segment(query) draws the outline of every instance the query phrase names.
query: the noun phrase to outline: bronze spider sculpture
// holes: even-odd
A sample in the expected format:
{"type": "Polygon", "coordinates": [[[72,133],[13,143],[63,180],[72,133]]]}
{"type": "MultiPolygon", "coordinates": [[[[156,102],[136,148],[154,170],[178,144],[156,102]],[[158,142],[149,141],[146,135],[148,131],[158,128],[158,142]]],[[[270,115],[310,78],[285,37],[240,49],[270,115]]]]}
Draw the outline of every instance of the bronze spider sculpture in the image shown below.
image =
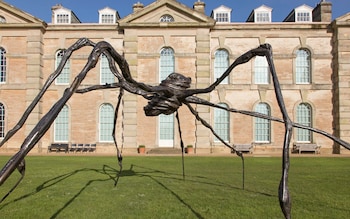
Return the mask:
{"type": "Polygon", "coordinates": [[[115,113],[113,133],[112,134],[117,151],[117,155],[121,172],[122,168],[122,152],[118,147],[115,135],[117,117],[122,97],[125,90],[136,95],[140,95],[150,101],[144,108],[146,116],[157,116],[161,114],[169,115],[176,112],[176,118],[179,125],[180,141],[183,156],[184,146],[181,135],[180,121],[178,115],[178,109],[182,104],[186,105],[194,116],[199,121],[206,127],[226,146],[242,158],[243,164],[243,189],[244,187],[244,163],[243,154],[222,139],[215,131],[210,124],[200,117],[198,112],[190,104],[199,104],[222,109],[233,113],[237,113],[270,120],[275,122],[284,123],[285,129],[282,159],[282,174],[278,191],[280,205],[285,218],[291,218],[291,202],[288,188],[289,156],[289,147],[291,139],[293,127],[310,130],[325,136],[331,139],[346,148],[350,150],[350,144],[324,131],[292,122],[288,115],[284,102],[273,61],[272,54],[272,47],[268,44],[264,44],[247,52],[236,59],[222,75],[221,77],[208,87],[203,89],[190,89],[191,82],[190,78],[178,73],[172,73],[157,86],[153,86],[138,82],[132,78],[127,61],[108,43],[103,41],[95,43],[83,37],[67,49],[58,67],[49,77],[40,92],[26,110],[18,123],[8,132],[3,140],[0,144],[0,148],[6,142],[21,128],[32,111],[54,80],[58,77],[67,61],[74,51],[86,46],[93,47],[87,62],[83,69],[75,78],[72,84],[65,91],[63,95],[42,118],[25,139],[19,150],[5,165],[0,173],[0,186],[4,183],[9,176],[17,169],[22,175],[18,182],[0,202],[4,200],[16,187],[23,178],[25,173],[25,157],[47,131],[59,113],[66,103],[74,93],[83,93],[100,89],[108,89],[119,88],[120,91],[116,108],[115,113]],[[214,90],[231,72],[235,67],[247,62],[255,56],[265,56],[267,60],[272,78],[276,97],[283,118],[278,118],[254,112],[224,107],[210,102],[195,96],[202,93],[208,93],[214,90]],[[80,85],[89,71],[94,68],[98,61],[101,54],[103,54],[107,57],[111,71],[118,80],[118,82],[104,85],[98,85],[83,89],[79,89],[80,85]],[[116,64],[118,65],[120,70],[117,69],[116,64]]]}

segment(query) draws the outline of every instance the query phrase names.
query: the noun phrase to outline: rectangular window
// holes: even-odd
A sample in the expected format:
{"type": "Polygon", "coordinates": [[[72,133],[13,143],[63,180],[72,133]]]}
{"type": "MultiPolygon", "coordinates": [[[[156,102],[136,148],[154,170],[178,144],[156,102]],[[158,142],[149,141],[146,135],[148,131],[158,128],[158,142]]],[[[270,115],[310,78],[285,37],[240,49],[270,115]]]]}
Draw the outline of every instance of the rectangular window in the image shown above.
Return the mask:
{"type": "Polygon", "coordinates": [[[110,23],[108,24],[114,23],[114,15],[112,14],[102,14],[101,17],[101,23],[110,23]]]}
{"type": "Polygon", "coordinates": [[[297,15],[297,22],[307,22],[311,21],[311,19],[310,12],[298,12],[297,15]]]}
{"type": "Polygon", "coordinates": [[[229,17],[228,13],[216,13],[216,21],[219,22],[229,22],[229,17]]]}
{"type": "Polygon", "coordinates": [[[260,23],[266,22],[270,22],[270,17],[269,12],[257,12],[256,15],[256,22],[262,22],[260,23]]]}
{"type": "Polygon", "coordinates": [[[57,14],[56,21],[56,23],[61,24],[68,24],[70,23],[69,18],[69,14],[57,14]]]}
{"type": "Polygon", "coordinates": [[[269,84],[269,67],[266,58],[262,56],[258,56],[255,58],[254,69],[255,73],[254,77],[255,81],[255,84],[269,84]]]}
{"type": "Polygon", "coordinates": [[[54,127],[54,141],[57,142],[68,142],[69,138],[69,115],[69,111],[67,106],[64,106],[61,111],[58,115],[55,120],[54,127]]]}

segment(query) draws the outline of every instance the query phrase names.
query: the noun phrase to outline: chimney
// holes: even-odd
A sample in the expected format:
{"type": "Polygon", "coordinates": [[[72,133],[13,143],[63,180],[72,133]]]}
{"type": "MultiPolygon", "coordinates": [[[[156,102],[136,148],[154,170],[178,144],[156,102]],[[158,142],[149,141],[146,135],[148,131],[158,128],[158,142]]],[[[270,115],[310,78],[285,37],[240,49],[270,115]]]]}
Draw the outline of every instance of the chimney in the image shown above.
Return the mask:
{"type": "Polygon", "coordinates": [[[195,11],[205,14],[205,3],[200,1],[201,0],[198,0],[198,1],[194,3],[193,8],[195,11]]]}
{"type": "Polygon", "coordinates": [[[138,2],[134,4],[133,7],[133,12],[136,12],[144,8],[144,5],[142,3],[138,2]]]}
{"type": "Polygon", "coordinates": [[[331,22],[332,20],[332,3],[325,0],[321,0],[321,2],[314,8],[313,13],[313,21],[316,22],[331,22]]]}

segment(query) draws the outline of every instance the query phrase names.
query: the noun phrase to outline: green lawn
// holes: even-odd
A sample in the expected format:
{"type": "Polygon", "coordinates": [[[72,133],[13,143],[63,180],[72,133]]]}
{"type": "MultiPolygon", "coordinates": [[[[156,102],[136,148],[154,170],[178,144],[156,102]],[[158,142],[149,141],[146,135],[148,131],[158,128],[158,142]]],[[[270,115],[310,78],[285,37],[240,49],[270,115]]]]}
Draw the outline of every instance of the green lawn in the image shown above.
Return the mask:
{"type": "MultiPolygon", "coordinates": [[[[100,218],[229,218],[283,218],[278,202],[277,191],[281,170],[281,158],[260,158],[250,157],[246,158],[246,177],[245,190],[242,190],[241,169],[241,160],[236,157],[186,157],[185,164],[186,180],[182,179],[181,157],[150,157],[146,156],[130,157],[124,157],[124,170],[115,188],[114,177],[116,173],[117,165],[116,158],[112,157],[64,156],[32,156],[27,158],[27,169],[26,176],[18,187],[0,206],[0,218],[100,218]]],[[[350,209],[348,205],[350,198],[349,184],[350,180],[350,158],[292,157],[291,162],[290,181],[289,181],[292,198],[292,218],[350,218],[350,209]]],[[[17,171],[0,189],[1,197],[6,193],[19,177],[17,171]]],[[[1,168],[10,157],[0,157],[1,168]]]]}

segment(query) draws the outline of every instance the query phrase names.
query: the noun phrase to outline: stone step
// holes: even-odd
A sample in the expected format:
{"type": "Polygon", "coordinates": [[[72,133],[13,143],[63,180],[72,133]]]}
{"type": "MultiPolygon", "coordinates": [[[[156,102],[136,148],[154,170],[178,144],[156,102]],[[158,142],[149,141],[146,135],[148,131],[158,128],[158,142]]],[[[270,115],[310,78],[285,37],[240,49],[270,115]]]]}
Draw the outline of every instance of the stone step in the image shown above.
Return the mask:
{"type": "Polygon", "coordinates": [[[181,149],[179,148],[155,148],[150,150],[146,153],[151,154],[181,154],[181,149]]]}

